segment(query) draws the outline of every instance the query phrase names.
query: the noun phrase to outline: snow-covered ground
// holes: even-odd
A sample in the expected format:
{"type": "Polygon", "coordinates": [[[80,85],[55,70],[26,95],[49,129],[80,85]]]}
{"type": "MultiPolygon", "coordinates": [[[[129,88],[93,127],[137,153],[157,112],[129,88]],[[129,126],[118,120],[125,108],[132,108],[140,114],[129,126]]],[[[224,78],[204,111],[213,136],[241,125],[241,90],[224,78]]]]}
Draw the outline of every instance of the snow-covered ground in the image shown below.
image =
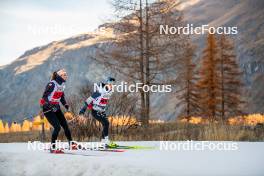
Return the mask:
{"type": "MultiPolygon", "coordinates": [[[[156,146],[156,149],[140,150],[130,150],[120,153],[100,152],[90,151],[91,156],[72,155],[64,154],[51,154],[46,151],[31,151],[27,150],[27,143],[4,143],[0,144],[0,176],[44,176],[48,175],[61,176],[104,176],[115,175],[119,176],[138,175],[164,176],[168,175],[175,176],[193,175],[198,176],[214,175],[233,176],[243,175],[254,176],[264,176],[264,143],[258,142],[242,142],[230,144],[235,145],[235,149],[222,151],[212,151],[207,148],[199,151],[171,150],[181,142],[172,142],[175,146],[171,146],[170,151],[160,150],[160,142],[118,142],[118,144],[129,145],[156,146]]],[[[199,144],[200,147],[201,142],[193,142],[193,144],[199,144]]],[[[218,144],[223,142],[213,142],[213,144],[218,144]]]]}

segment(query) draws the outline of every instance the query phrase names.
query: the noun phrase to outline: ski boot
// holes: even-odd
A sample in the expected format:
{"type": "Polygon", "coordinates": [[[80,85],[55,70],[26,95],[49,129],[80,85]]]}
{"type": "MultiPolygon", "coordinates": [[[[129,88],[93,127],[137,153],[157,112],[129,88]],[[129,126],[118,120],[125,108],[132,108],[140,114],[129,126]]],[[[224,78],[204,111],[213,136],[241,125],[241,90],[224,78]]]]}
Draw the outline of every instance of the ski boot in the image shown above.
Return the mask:
{"type": "Polygon", "coordinates": [[[60,154],[64,153],[62,149],[58,149],[50,148],[50,153],[56,154],[60,154]]]}
{"type": "Polygon", "coordinates": [[[62,147],[60,150],[57,146],[56,148],[56,143],[51,143],[50,147],[49,151],[50,149],[50,153],[52,153],[57,154],[64,153],[62,147]]]}
{"type": "Polygon", "coordinates": [[[110,143],[106,145],[106,148],[113,149],[115,149],[119,146],[117,144],[112,141],[110,141],[110,143]]]}
{"type": "Polygon", "coordinates": [[[101,140],[101,142],[105,148],[110,148],[111,149],[112,148],[113,149],[117,147],[118,145],[111,141],[110,141],[108,136],[107,136],[101,140]]]}

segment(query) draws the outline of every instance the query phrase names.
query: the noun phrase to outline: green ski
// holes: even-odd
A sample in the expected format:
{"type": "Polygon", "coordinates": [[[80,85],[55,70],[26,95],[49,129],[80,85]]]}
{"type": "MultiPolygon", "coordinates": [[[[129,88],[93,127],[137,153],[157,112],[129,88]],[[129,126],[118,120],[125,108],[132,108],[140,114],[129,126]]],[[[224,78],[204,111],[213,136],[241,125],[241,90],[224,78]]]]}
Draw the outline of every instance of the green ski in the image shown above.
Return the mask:
{"type": "Polygon", "coordinates": [[[106,148],[111,149],[155,149],[155,147],[143,146],[133,146],[119,145],[115,143],[112,142],[111,144],[110,142],[109,146],[108,144],[106,148]]]}

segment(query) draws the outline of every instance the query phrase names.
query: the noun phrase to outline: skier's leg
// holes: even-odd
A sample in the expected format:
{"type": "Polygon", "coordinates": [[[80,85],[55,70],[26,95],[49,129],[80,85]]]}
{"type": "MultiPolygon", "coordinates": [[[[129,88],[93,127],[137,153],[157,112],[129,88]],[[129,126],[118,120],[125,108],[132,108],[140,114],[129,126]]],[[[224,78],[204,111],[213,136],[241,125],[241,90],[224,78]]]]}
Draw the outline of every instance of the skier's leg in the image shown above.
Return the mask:
{"type": "Polygon", "coordinates": [[[107,135],[108,137],[109,122],[107,118],[106,119],[106,114],[104,113],[100,113],[97,111],[93,110],[92,113],[93,117],[101,123],[103,127],[102,136],[103,140],[107,135]]]}
{"type": "Polygon", "coordinates": [[[66,120],[65,117],[60,109],[56,112],[56,115],[58,118],[60,124],[64,130],[65,135],[68,141],[71,142],[72,140],[72,138],[71,133],[66,120]]]}
{"type": "Polygon", "coordinates": [[[53,129],[51,141],[52,147],[53,148],[55,147],[55,143],[57,139],[60,129],[61,129],[60,124],[58,118],[57,118],[55,113],[51,111],[44,113],[45,116],[51,125],[52,125],[53,129]]]}
{"type": "Polygon", "coordinates": [[[107,118],[105,113],[102,113],[101,116],[102,120],[103,124],[102,122],[103,126],[103,133],[104,139],[107,135],[108,137],[109,126],[109,122],[107,118]]]}

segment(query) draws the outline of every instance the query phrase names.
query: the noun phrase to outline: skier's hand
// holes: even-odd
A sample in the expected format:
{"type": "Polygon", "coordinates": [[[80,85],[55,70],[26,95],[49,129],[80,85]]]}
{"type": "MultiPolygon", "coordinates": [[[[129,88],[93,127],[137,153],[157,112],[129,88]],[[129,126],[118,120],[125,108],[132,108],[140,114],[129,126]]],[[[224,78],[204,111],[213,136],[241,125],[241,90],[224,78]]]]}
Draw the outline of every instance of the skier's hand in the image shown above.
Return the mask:
{"type": "Polygon", "coordinates": [[[82,108],[79,113],[80,116],[83,116],[85,112],[85,110],[86,109],[82,108]]]}
{"type": "Polygon", "coordinates": [[[79,113],[79,115],[84,115],[84,114],[86,110],[88,105],[87,104],[86,102],[83,107],[81,109],[79,113]]]}
{"type": "Polygon", "coordinates": [[[67,104],[65,105],[64,106],[67,111],[69,111],[69,105],[67,104]]]}
{"type": "Polygon", "coordinates": [[[50,104],[46,102],[43,104],[43,108],[47,109],[51,109],[50,104]]]}
{"type": "Polygon", "coordinates": [[[54,112],[56,112],[58,109],[56,106],[52,105],[51,106],[51,110],[54,112]]]}

